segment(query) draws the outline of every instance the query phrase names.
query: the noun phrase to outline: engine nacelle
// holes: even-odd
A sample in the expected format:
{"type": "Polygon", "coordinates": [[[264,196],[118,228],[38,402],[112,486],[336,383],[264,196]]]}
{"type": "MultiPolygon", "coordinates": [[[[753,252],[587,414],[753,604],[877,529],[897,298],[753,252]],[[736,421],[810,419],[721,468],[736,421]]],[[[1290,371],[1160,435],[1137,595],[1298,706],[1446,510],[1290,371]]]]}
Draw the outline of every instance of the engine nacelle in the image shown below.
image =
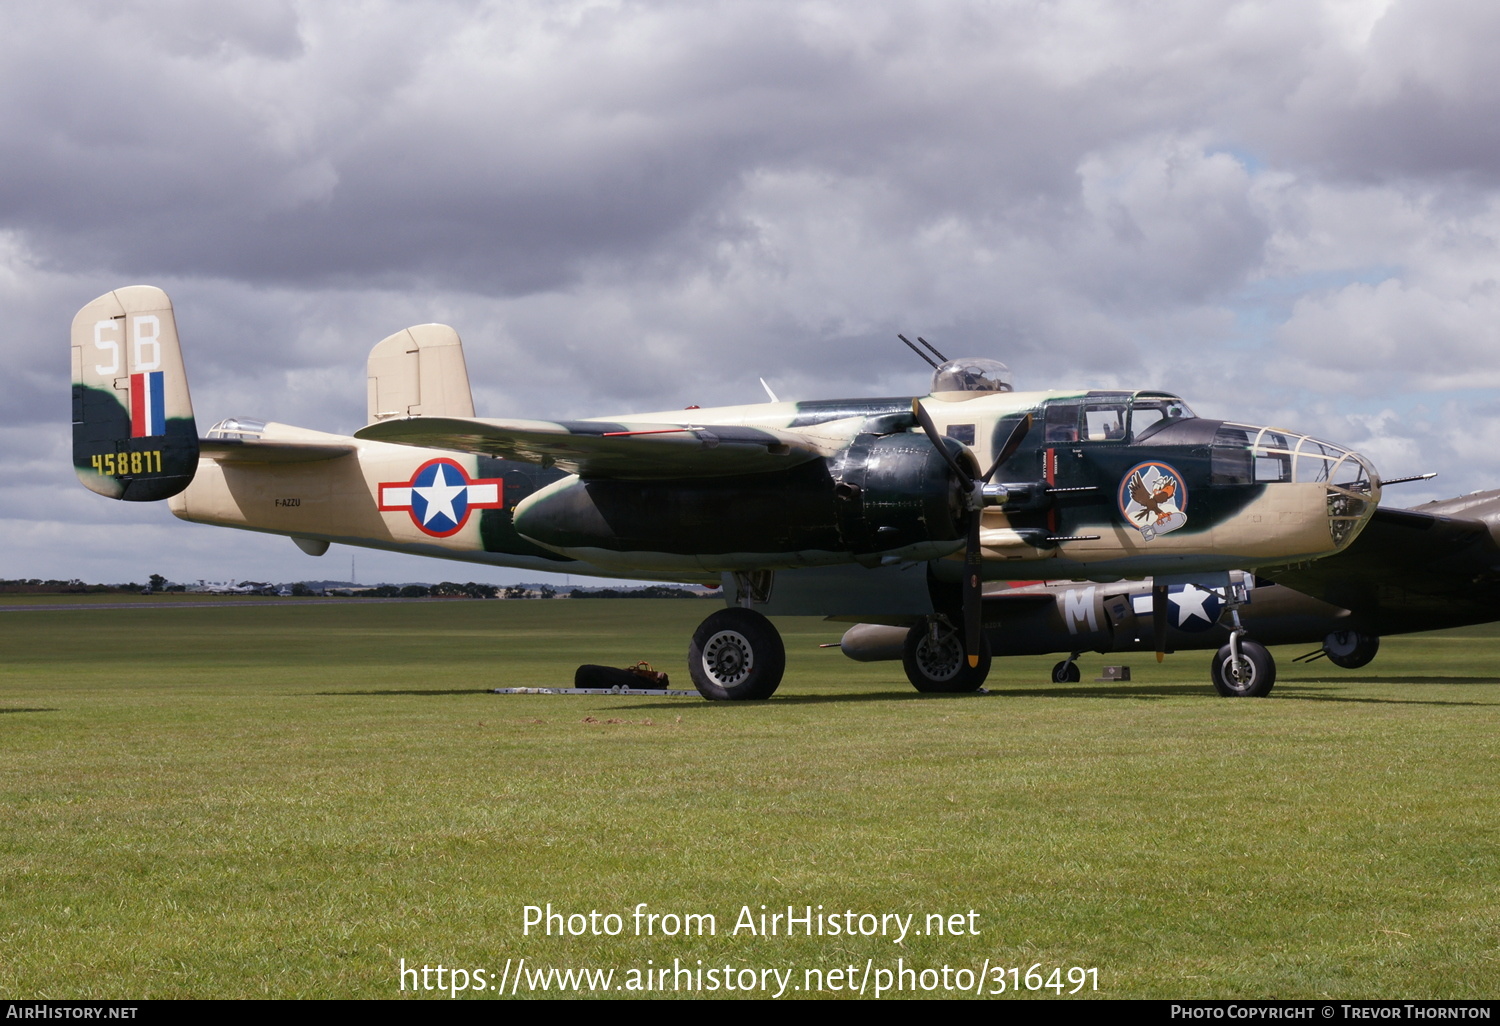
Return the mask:
{"type": "Polygon", "coordinates": [[[964,519],[962,496],[941,456],[922,435],[903,433],[880,436],[864,434],[832,459],[811,461],[774,475],[760,474],[681,480],[564,479],[528,498],[515,509],[516,531],[539,545],[574,558],[609,561],[609,554],[657,554],[651,565],[727,570],[838,563],[897,554],[902,558],[929,559],[949,554],[961,543],[964,519]]]}

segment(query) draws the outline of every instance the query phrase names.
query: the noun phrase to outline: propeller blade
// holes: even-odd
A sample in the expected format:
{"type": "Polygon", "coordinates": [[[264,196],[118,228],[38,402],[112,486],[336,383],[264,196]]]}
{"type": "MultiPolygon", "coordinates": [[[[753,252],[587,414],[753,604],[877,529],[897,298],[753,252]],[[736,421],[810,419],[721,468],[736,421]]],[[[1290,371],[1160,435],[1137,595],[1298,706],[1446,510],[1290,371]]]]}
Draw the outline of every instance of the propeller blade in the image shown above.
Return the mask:
{"type": "Polygon", "coordinates": [[[1163,662],[1166,648],[1166,632],[1169,607],[1168,594],[1168,589],[1166,585],[1158,585],[1153,583],[1152,596],[1153,629],[1157,661],[1163,662]]]}
{"type": "MultiPolygon", "coordinates": [[[[980,545],[982,509],[971,507],[968,516],[962,589],[962,609],[964,624],[964,646],[969,668],[978,668],[982,643],[982,556],[980,545]]],[[[981,483],[974,475],[954,458],[938,429],[919,401],[914,399],[912,410],[927,436],[959,481],[969,490],[971,500],[977,500],[975,493],[981,483]]],[[[1010,456],[1020,444],[1030,426],[1029,415],[1015,427],[1002,449],[996,467],[1010,456]]]]}
{"type": "Polygon", "coordinates": [[[983,483],[988,483],[998,468],[1010,458],[1018,449],[1024,440],[1032,425],[1032,416],[1028,413],[1014,426],[1009,437],[1001,448],[990,468],[983,478],[983,483]]]}
{"type": "Polygon", "coordinates": [[[978,666],[982,641],[982,554],[980,548],[981,515],[977,511],[970,514],[966,544],[962,599],[964,623],[964,643],[968,664],[972,669],[978,666]]]}
{"type": "Polygon", "coordinates": [[[975,480],[971,473],[960,464],[953,456],[936,426],[918,400],[913,399],[913,412],[929,439],[957,478],[971,491],[975,485],[975,480]]]}

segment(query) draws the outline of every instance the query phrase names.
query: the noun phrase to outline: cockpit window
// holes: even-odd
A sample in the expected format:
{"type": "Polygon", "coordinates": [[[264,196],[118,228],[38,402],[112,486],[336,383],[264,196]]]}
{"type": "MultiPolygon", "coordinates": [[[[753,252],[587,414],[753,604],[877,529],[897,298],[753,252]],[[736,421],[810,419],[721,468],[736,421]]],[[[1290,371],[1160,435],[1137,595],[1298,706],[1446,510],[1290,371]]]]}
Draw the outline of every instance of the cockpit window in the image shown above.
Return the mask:
{"type": "Polygon", "coordinates": [[[1053,404],[1046,407],[1044,437],[1046,443],[1069,443],[1079,441],[1079,420],[1080,406],[1073,403],[1068,404],[1053,404]]]}
{"type": "Polygon", "coordinates": [[[1255,479],[1255,458],[1251,451],[1251,434],[1242,426],[1226,424],[1219,428],[1215,436],[1211,452],[1211,483],[1241,485],[1253,483],[1255,479]]]}
{"type": "Polygon", "coordinates": [[[997,361],[980,358],[966,358],[946,362],[937,368],[934,374],[931,390],[932,394],[959,392],[972,393],[1012,392],[1011,375],[1007,366],[997,361]]]}
{"type": "Polygon", "coordinates": [[[1088,441],[1123,440],[1125,436],[1126,407],[1122,402],[1111,404],[1089,404],[1084,407],[1083,423],[1084,439],[1088,441]]]}
{"type": "Polygon", "coordinates": [[[1133,440],[1138,441],[1169,423],[1192,418],[1196,416],[1183,400],[1173,397],[1138,399],[1132,404],[1130,432],[1133,440]]]}

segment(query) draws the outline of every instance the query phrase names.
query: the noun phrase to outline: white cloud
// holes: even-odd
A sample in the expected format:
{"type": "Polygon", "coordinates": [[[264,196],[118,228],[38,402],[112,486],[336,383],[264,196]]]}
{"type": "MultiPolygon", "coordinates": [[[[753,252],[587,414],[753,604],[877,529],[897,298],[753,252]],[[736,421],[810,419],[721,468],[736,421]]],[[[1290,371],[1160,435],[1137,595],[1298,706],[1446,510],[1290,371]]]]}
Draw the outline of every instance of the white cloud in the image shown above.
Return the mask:
{"type": "MultiPolygon", "coordinates": [[[[1498,383],[1500,88],[1489,69],[1498,12],[1459,0],[1408,0],[899,3],[278,3],[240,9],[183,0],[17,7],[0,44],[0,300],[6,308],[6,480],[42,482],[49,510],[23,538],[26,557],[84,577],[115,526],[167,531],[77,489],[56,438],[66,438],[62,339],[74,310],[108,288],[146,280],[174,295],[201,424],[234,413],[345,431],[363,419],[363,359],[372,343],[407,324],[445,320],[463,335],[482,412],[542,417],[754,400],[763,375],[785,396],[917,392],[927,374],[893,337],[919,332],[951,352],[999,355],[1023,384],[1178,388],[1204,413],[1281,422],[1363,446],[1400,470],[1439,465],[1454,492],[1498,481],[1493,447],[1460,445],[1486,390],[1498,383]],[[68,521],[76,545],[49,533],[50,517],[68,521]]],[[[223,560],[237,541],[217,535],[191,558],[223,560]]]]}

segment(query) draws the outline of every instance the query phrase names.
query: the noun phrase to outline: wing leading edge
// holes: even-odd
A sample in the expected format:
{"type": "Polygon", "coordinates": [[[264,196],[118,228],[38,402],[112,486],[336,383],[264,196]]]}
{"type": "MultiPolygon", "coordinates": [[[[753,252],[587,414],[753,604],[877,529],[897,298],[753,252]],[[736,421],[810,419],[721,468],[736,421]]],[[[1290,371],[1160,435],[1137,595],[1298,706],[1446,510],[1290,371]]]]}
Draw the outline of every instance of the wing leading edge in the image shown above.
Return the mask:
{"type": "Polygon", "coordinates": [[[474,418],[422,417],[373,423],[355,433],[358,438],[499,457],[558,467],[587,478],[649,479],[712,477],[774,472],[832,454],[830,449],[799,433],[741,426],[656,424],[589,421],[552,422],[474,418]]]}

